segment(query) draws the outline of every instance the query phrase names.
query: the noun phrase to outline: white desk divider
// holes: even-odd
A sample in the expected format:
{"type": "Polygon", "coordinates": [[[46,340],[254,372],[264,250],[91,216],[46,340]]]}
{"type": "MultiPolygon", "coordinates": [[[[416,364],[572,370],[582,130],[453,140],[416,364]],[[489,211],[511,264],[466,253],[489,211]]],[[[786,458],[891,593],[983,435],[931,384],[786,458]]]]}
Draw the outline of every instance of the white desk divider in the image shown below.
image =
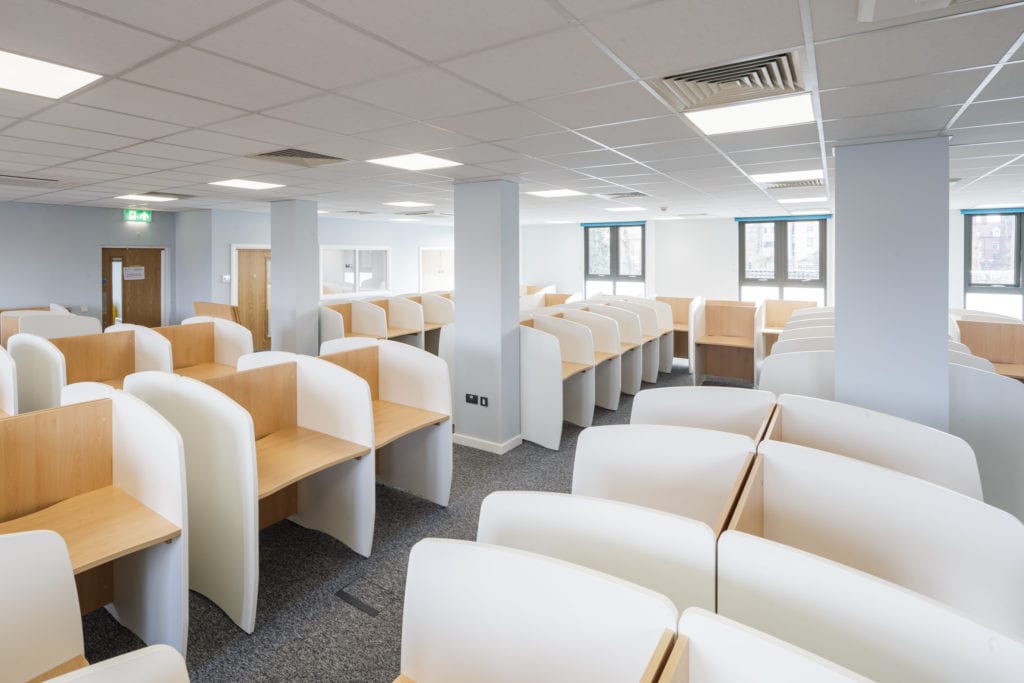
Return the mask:
{"type": "Polygon", "coordinates": [[[703,297],[696,297],[691,303],[689,311],[689,321],[688,326],[689,330],[688,341],[688,356],[691,374],[693,377],[693,386],[700,386],[703,381],[703,375],[698,377],[696,373],[695,361],[696,357],[696,339],[705,336],[706,332],[706,318],[705,313],[706,299],[703,297]]]}
{"type": "Polygon", "coordinates": [[[521,295],[519,301],[519,310],[522,312],[527,312],[544,306],[545,294],[543,291],[537,291],[532,293],[521,295]]]}
{"type": "Polygon", "coordinates": [[[773,345],[771,355],[775,355],[807,351],[834,351],[835,345],[835,336],[827,336],[825,337],[815,337],[788,339],[778,341],[773,345]]]}
{"type": "Polygon", "coordinates": [[[189,677],[184,658],[171,647],[160,645],[148,647],[105,660],[96,664],[50,679],[50,683],[189,683],[189,677]]]}
{"type": "Polygon", "coordinates": [[[962,365],[984,371],[995,373],[996,370],[992,362],[984,358],[967,353],[964,353],[950,349],[948,353],[948,359],[950,363],[962,365]]]}
{"type": "Polygon", "coordinates": [[[742,434],[756,440],[760,439],[768,423],[775,397],[771,392],[743,388],[723,387],[669,387],[643,390],[635,397],[630,418],[630,424],[656,424],[703,428],[742,434]]]}
{"type": "Polygon", "coordinates": [[[183,656],[167,645],[155,645],[90,666],[84,656],[84,642],[75,581],[67,547],[59,534],[49,530],[34,530],[0,536],[0,575],[4,576],[3,591],[4,614],[0,618],[0,665],[5,681],[47,680],[128,683],[187,683],[188,677],[183,656]]]}
{"type": "Polygon", "coordinates": [[[656,315],[656,325],[659,353],[658,357],[660,373],[671,373],[674,355],[675,341],[674,336],[675,330],[672,305],[658,300],[638,297],[615,295],[598,295],[596,300],[608,302],[617,302],[643,306],[654,310],[656,315]]]}
{"type": "Polygon", "coordinates": [[[948,347],[950,351],[956,351],[970,355],[973,355],[971,351],[967,345],[955,340],[951,338],[948,341],[948,347]]]}
{"type": "Polygon", "coordinates": [[[806,317],[818,317],[829,316],[834,317],[835,311],[834,306],[825,306],[821,307],[815,307],[803,308],[793,311],[790,316],[790,320],[806,317]]]}
{"type": "Polygon", "coordinates": [[[104,333],[113,333],[121,331],[130,331],[134,333],[135,360],[135,371],[145,371],[150,370],[168,372],[173,372],[173,359],[171,345],[169,340],[152,329],[138,325],[121,323],[113,325],[104,330],[104,333]]]}
{"type": "Polygon", "coordinates": [[[592,425],[595,401],[594,341],[590,329],[578,323],[555,317],[539,316],[520,325],[521,427],[524,439],[553,450],[559,449],[563,420],[585,427],[592,425]]]}
{"type": "Polygon", "coordinates": [[[756,681],[760,683],[868,683],[868,679],[814,654],[740,623],[698,608],[690,608],[681,617],[678,627],[679,635],[660,679],[660,683],[734,683],[742,681],[756,681]]]}
{"type": "Polygon", "coordinates": [[[127,377],[125,389],[146,401],[175,425],[184,442],[187,465],[189,518],[193,523],[189,552],[192,589],[207,596],[247,633],[254,631],[258,582],[258,528],[286,517],[332,536],[367,557],[372,543],[375,499],[372,416],[368,414],[365,383],[335,365],[313,358],[295,355],[293,362],[273,367],[263,367],[211,380],[209,384],[170,373],[142,372],[127,377]],[[339,400],[339,396],[353,396],[352,401],[339,400]],[[262,464],[257,469],[257,453],[262,464]]]}
{"type": "Polygon", "coordinates": [[[763,441],[728,528],[756,535],[839,562],[943,602],[989,627],[1020,640],[1024,637],[1024,525],[1009,513],[964,495],[912,476],[847,457],[786,443],[763,441]]]}
{"type": "Polygon", "coordinates": [[[212,322],[214,330],[214,363],[235,367],[240,357],[247,354],[253,353],[253,343],[251,331],[239,324],[226,319],[203,316],[195,316],[182,320],[181,324],[185,325],[212,322]]]}
{"type": "Polygon", "coordinates": [[[680,611],[691,606],[715,609],[715,534],[705,523],[650,508],[586,496],[543,492],[492,492],[481,505],[476,541],[514,548],[556,558],[615,576],[669,597],[680,611]]]}
{"type": "Polygon", "coordinates": [[[776,409],[762,443],[773,441],[790,443],[857,459],[923,479],[979,500],[983,500],[981,482],[974,452],[966,441],[945,432],[904,419],[857,406],[803,396],[784,394],[776,399],[776,409]]]}
{"type": "Polygon", "coordinates": [[[763,360],[768,353],[767,348],[767,342],[764,334],[766,315],[766,301],[760,301],[755,308],[754,323],[753,354],[754,362],[754,385],[756,386],[759,380],[760,370],[763,360]]]}
{"type": "Polygon", "coordinates": [[[424,294],[419,297],[423,309],[424,327],[424,348],[435,355],[440,355],[440,345],[441,328],[454,323],[454,303],[451,299],[433,294],[424,294]]]}
{"type": "MultiPolygon", "coordinates": [[[[642,381],[650,383],[657,383],[661,362],[661,334],[657,311],[652,307],[621,300],[600,298],[590,303],[621,309],[636,314],[640,323],[642,339],[642,381]]],[[[673,343],[672,334],[666,334],[667,344],[673,343]]],[[[601,310],[595,310],[593,306],[590,311],[601,314],[601,310]]]]}
{"type": "Polygon", "coordinates": [[[622,345],[621,366],[622,370],[621,385],[622,393],[633,395],[640,391],[642,385],[643,367],[643,348],[644,344],[639,317],[636,313],[619,308],[601,305],[590,305],[581,303],[577,306],[585,307],[589,312],[615,320],[618,325],[620,340],[622,345]]]}
{"type": "Polygon", "coordinates": [[[580,434],[577,443],[571,492],[575,494],[613,500],[656,509],[699,521],[709,526],[716,536],[722,531],[750,464],[755,441],[748,436],[697,428],[656,425],[613,425],[588,428],[580,434]]]}
{"type": "Polygon", "coordinates": [[[959,342],[960,340],[960,330],[956,320],[951,314],[948,318],[948,335],[951,340],[959,342]]]}
{"type": "Polygon", "coordinates": [[[85,382],[63,388],[61,402],[65,406],[104,399],[111,400],[112,464],[112,485],[162,517],[180,530],[180,535],[165,542],[150,546],[113,561],[113,601],[106,607],[115,619],[150,645],[160,643],[170,645],[183,654],[186,650],[188,626],[189,545],[190,538],[187,508],[185,457],[182,439],[172,424],[141,400],[104,384],[85,382]]]}
{"type": "Polygon", "coordinates": [[[449,503],[453,463],[451,391],[447,365],[441,358],[410,345],[388,340],[348,339],[325,342],[321,348],[322,358],[355,374],[367,383],[371,405],[371,417],[376,456],[378,479],[384,484],[399,488],[443,506],[449,503]]]}
{"type": "Polygon", "coordinates": [[[386,332],[383,338],[392,339],[420,348],[424,348],[425,326],[424,310],[420,304],[404,297],[390,297],[385,299],[370,299],[366,303],[378,306],[384,310],[385,316],[386,332]]]}
{"type": "Polygon", "coordinates": [[[319,309],[320,323],[319,327],[321,344],[328,340],[350,337],[366,337],[378,339],[387,339],[387,315],[382,307],[366,301],[352,300],[346,302],[331,304],[322,304],[319,309]]]}
{"type": "Polygon", "coordinates": [[[830,560],[787,546],[737,531],[727,531],[718,541],[718,613],[812,652],[881,683],[986,681],[1005,683],[1019,681],[1024,667],[1024,643],[981,625],[945,605],[897,585],[830,560]]]}
{"type": "Polygon", "coordinates": [[[829,350],[783,353],[774,353],[766,358],[763,364],[758,388],[771,392],[776,395],[787,394],[797,394],[830,400],[834,400],[834,351],[829,350]]]}
{"type": "Polygon", "coordinates": [[[7,348],[18,370],[19,381],[17,387],[18,394],[17,403],[19,412],[24,413],[60,406],[60,393],[65,383],[66,369],[64,356],[50,340],[31,334],[18,333],[8,339],[7,348]]]}
{"type": "Polygon", "coordinates": [[[1022,323],[1021,319],[1015,317],[983,311],[971,309],[957,308],[949,308],[950,316],[956,320],[964,320],[980,322],[1022,323]]]}
{"type": "Polygon", "coordinates": [[[18,387],[17,372],[14,360],[6,349],[0,346],[0,417],[15,415],[18,411],[18,387]]]}
{"type": "Polygon", "coordinates": [[[788,321],[783,327],[783,331],[801,329],[813,327],[835,327],[835,318],[830,316],[826,317],[816,317],[806,316],[801,318],[788,321]]]}
{"type": "Polygon", "coordinates": [[[967,441],[973,449],[976,456],[986,501],[1011,513],[1024,521],[1024,460],[1021,456],[1021,447],[1024,442],[1024,384],[1014,379],[951,363],[950,368],[950,412],[949,431],[967,441]]]}
{"type": "Polygon", "coordinates": [[[414,545],[410,555],[403,616],[401,679],[424,683],[502,683],[584,681],[591,683],[622,683],[649,680],[652,653],[672,640],[678,614],[668,598],[630,583],[579,566],[519,550],[457,540],[425,539],[414,545]]]}
{"type": "Polygon", "coordinates": [[[20,325],[22,319],[29,316],[40,316],[69,315],[69,311],[61,307],[54,304],[50,304],[49,308],[34,308],[6,310],[0,313],[0,346],[6,347],[8,339],[15,334],[21,332],[20,325]]]}
{"type": "Polygon", "coordinates": [[[583,325],[591,330],[595,352],[595,404],[609,410],[618,410],[622,384],[622,346],[618,323],[609,317],[578,309],[564,308],[562,314],[565,320],[583,325]]]}
{"type": "MultiPolygon", "coordinates": [[[[835,329],[834,325],[829,325],[815,324],[815,325],[791,328],[786,328],[779,334],[779,341],[804,338],[823,337],[835,337],[835,329]]],[[[810,321],[809,322],[819,323],[822,321],[810,321]]]]}
{"type": "Polygon", "coordinates": [[[67,337],[102,333],[102,328],[99,320],[95,318],[70,314],[65,312],[45,315],[27,315],[21,318],[18,332],[32,334],[46,338],[67,337]]]}

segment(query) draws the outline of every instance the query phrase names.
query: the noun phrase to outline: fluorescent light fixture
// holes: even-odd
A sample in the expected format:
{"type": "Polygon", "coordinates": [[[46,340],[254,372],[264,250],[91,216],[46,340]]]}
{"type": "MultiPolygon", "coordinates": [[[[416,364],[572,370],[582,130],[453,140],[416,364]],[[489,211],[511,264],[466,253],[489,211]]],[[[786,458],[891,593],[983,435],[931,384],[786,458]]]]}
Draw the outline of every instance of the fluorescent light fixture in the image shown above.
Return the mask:
{"type": "Polygon", "coordinates": [[[803,198],[789,198],[776,200],[781,204],[815,203],[816,202],[827,202],[828,198],[824,196],[819,197],[803,198]]]}
{"type": "Polygon", "coordinates": [[[823,179],[823,170],[817,169],[816,170],[798,171],[757,174],[751,174],[749,177],[755,182],[765,184],[784,182],[794,182],[816,180],[823,179]]]}
{"type": "Polygon", "coordinates": [[[177,197],[164,196],[160,195],[147,195],[127,194],[129,195],[118,196],[114,198],[118,199],[141,202],[161,202],[174,201],[178,199],[177,197]]]}
{"type": "Polygon", "coordinates": [[[815,120],[810,93],[793,95],[707,109],[685,113],[686,117],[706,135],[713,135],[767,129],[811,122],[815,120]]]}
{"type": "Polygon", "coordinates": [[[419,153],[410,154],[367,160],[367,162],[412,171],[419,171],[458,166],[463,164],[458,162],[419,153]]]}
{"type": "Polygon", "coordinates": [[[91,73],[7,52],[0,51],[0,88],[13,91],[55,99],[60,98],[85,86],[101,78],[101,75],[91,73]]]}
{"type": "Polygon", "coordinates": [[[230,179],[228,180],[212,182],[207,184],[227,187],[254,190],[262,190],[285,187],[286,185],[239,179],[230,179]]]}
{"type": "Polygon", "coordinates": [[[318,210],[317,213],[320,215],[327,214],[330,213],[326,210],[318,210]]]}
{"type": "Polygon", "coordinates": [[[633,206],[620,206],[618,207],[606,207],[606,211],[619,212],[632,212],[643,211],[647,210],[643,207],[633,206]]]}
{"type": "Polygon", "coordinates": [[[822,209],[815,209],[807,210],[791,211],[790,213],[793,215],[819,215],[823,213],[829,213],[827,208],[822,209]]]}
{"type": "Polygon", "coordinates": [[[576,196],[583,196],[585,193],[569,189],[555,189],[551,190],[532,191],[525,193],[530,195],[547,198],[554,198],[576,196]]]}
{"type": "Polygon", "coordinates": [[[397,202],[385,202],[384,205],[399,207],[415,208],[416,207],[429,207],[435,205],[432,203],[427,203],[415,201],[399,201],[397,202]]]}
{"type": "Polygon", "coordinates": [[[401,222],[405,223],[412,222],[419,222],[419,219],[415,218],[395,218],[389,220],[392,222],[401,222]]]}

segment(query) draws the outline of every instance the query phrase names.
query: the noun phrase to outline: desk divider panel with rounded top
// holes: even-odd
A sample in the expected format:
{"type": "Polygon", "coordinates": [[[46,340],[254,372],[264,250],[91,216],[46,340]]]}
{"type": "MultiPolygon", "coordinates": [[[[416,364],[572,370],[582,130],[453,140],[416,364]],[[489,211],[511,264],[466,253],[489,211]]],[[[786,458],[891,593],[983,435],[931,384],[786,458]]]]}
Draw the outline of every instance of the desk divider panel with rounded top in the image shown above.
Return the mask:
{"type": "Polygon", "coordinates": [[[729,387],[669,387],[644,390],[634,398],[629,424],[653,424],[692,427],[730,432],[744,435],[760,441],[767,428],[775,398],[771,392],[729,387]]]}
{"type": "Polygon", "coordinates": [[[247,328],[225,319],[198,316],[183,320],[181,325],[152,328],[158,333],[167,338],[171,343],[173,369],[174,373],[203,381],[235,372],[238,357],[253,352],[252,334],[247,328]]]}
{"type": "Polygon", "coordinates": [[[947,604],[991,628],[1016,638],[1024,637],[1024,547],[1024,525],[1012,515],[964,495],[911,476],[851,458],[785,443],[771,441],[762,443],[728,528],[759,536],[819,555],[900,585],[947,604]]]}
{"type": "Polygon", "coordinates": [[[763,324],[760,329],[764,342],[764,356],[770,355],[773,346],[783,328],[788,324],[798,311],[814,308],[815,302],[788,300],[766,299],[764,303],[764,309],[763,324]]]}
{"type": "MultiPolygon", "coordinates": [[[[595,300],[605,303],[622,307],[628,310],[636,310],[631,307],[641,306],[654,311],[655,315],[651,335],[657,339],[657,372],[664,373],[671,373],[674,353],[674,333],[675,328],[672,307],[667,303],[652,299],[628,296],[598,295],[595,300]]],[[[656,373],[653,381],[657,381],[656,373]]]]}
{"type": "Polygon", "coordinates": [[[644,368],[644,338],[638,314],[624,309],[601,304],[581,303],[570,307],[612,319],[617,323],[622,351],[620,364],[622,369],[621,388],[622,393],[634,395],[641,390],[644,368]]]}
{"type": "Polygon", "coordinates": [[[18,383],[17,372],[14,360],[6,349],[0,346],[0,417],[18,414],[18,383]]]}
{"type": "Polygon", "coordinates": [[[984,358],[992,362],[997,373],[1018,380],[1024,380],[1024,323],[1015,322],[975,321],[963,319],[958,322],[961,342],[969,347],[973,354],[984,358]]]}
{"type": "Polygon", "coordinates": [[[562,314],[563,318],[568,321],[578,323],[590,329],[593,338],[595,353],[595,404],[609,410],[617,410],[619,403],[622,386],[622,344],[619,332],[619,326],[616,321],[600,314],[573,308],[564,308],[562,314]]]}
{"type": "Polygon", "coordinates": [[[454,323],[454,303],[451,299],[435,294],[425,293],[417,297],[409,297],[422,306],[424,325],[424,349],[436,355],[441,355],[441,328],[454,323]]]}
{"type": "Polygon", "coordinates": [[[691,322],[691,335],[694,345],[694,354],[691,358],[694,376],[694,386],[699,386],[706,375],[726,377],[753,381],[755,376],[754,340],[755,336],[755,305],[749,302],[706,300],[696,307],[690,306],[694,318],[691,322]]]}
{"type": "Polygon", "coordinates": [[[379,479],[385,484],[402,489],[443,506],[448,504],[451,486],[452,466],[451,391],[447,364],[440,358],[413,346],[387,340],[348,339],[325,342],[321,348],[323,360],[346,369],[367,382],[372,410],[370,421],[373,428],[379,479]]]}
{"type": "Polygon", "coordinates": [[[674,334],[673,339],[673,353],[675,358],[689,358],[689,323],[690,307],[695,298],[673,297],[658,296],[654,300],[667,304],[671,307],[674,334]]]}
{"type": "Polygon", "coordinates": [[[225,319],[236,323],[240,323],[239,311],[237,305],[226,304],[210,302],[198,302],[193,302],[193,307],[195,316],[225,319]]]}
{"type": "MultiPolygon", "coordinates": [[[[603,313],[597,308],[603,306],[623,310],[634,314],[638,317],[641,330],[642,380],[649,383],[656,383],[661,366],[661,339],[662,333],[659,327],[658,313],[653,307],[642,305],[629,301],[607,298],[599,298],[586,303],[591,304],[591,311],[599,314],[603,313]]],[[[666,333],[666,338],[671,342],[671,337],[666,333]]]]}
{"type": "Polygon", "coordinates": [[[159,415],[138,400],[98,383],[83,383],[66,389],[64,400],[68,405],[0,420],[0,465],[7,485],[0,490],[0,534],[41,529],[54,530],[64,538],[77,580],[81,612],[86,613],[105,605],[113,616],[147,643],[166,643],[184,653],[187,641],[188,536],[182,444],[177,432],[159,415]]]}
{"type": "Polygon", "coordinates": [[[757,388],[777,394],[796,394],[834,401],[835,395],[834,380],[835,372],[834,350],[814,350],[785,353],[774,353],[765,359],[762,366],[757,388]]]}

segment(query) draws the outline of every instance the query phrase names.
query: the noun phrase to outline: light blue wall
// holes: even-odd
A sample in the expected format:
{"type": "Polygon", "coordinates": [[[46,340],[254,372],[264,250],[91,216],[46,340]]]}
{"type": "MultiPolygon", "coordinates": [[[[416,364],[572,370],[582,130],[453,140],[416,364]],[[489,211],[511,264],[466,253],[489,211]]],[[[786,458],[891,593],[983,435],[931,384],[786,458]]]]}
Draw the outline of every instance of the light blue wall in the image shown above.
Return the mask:
{"type": "Polygon", "coordinates": [[[8,202],[0,202],[0,308],[42,305],[52,302],[72,306],[74,312],[99,318],[101,314],[101,250],[103,246],[167,248],[167,271],[165,280],[169,311],[174,311],[174,291],[169,281],[174,270],[175,224],[174,213],[153,212],[153,223],[140,226],[125,224],[121,209],[114,209],[8,202]]]}
{"type": "Polygon", "coordinates": [[[173,324],[193,315],[193,301],[211,301],[210,273],[211,269],[211,252],[212,212],[208,210],[184,211],[176,214],[176,262],[175,277],[176,305],[172,319],[173,324]]]}

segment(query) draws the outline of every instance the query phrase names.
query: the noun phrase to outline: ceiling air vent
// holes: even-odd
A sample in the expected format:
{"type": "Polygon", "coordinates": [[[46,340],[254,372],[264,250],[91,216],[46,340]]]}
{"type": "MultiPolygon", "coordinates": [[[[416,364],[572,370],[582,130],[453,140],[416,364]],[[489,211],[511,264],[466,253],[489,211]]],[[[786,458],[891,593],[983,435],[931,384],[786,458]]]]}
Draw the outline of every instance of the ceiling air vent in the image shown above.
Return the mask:
{"type": "Polygon", "coordinates": [[[642,192],[636,191],[627,191],[629,192],[611,193],[604,193],[599,196],[610,199],[640,198],[650,196],[642,192]]]}
{"type": "Polygon", "coordinates": [[[42,178],[35,177],[0,174],[0,185],[5,185],[31,187],[51,187],[58,184],[60,181],[56,179],[42,178]]]}
{"type": "Polygon", "coordinates": [[[650,81],[651,85],[663,95],[680,112],[700,108],[725,105],[743,101],[794,93],[803,92],[802,75],[802,56],[800,50],[685,73],[650,81]]]}
{"type": "Polygon", "coordinates": [[[396,212],[396,215],[407,216],[419,216],[434,215],[434,212],[431,210],[417,210],[415,211],[408,211],[396,212]]]}
{"type": "Polygon", "coordinates": [[[305,167],[315,167],[339,163],[347,162],[347,159],[296,149],[291,148],[258,154],[249,155],[249,158],[275,161],[305,167]]]}
{"type": "Polygon", "coordinates": [[[195,198],[195,195],[158,191],[153,191],[149,192],[141,193],[137,196],[148,197],[150,196],[158,198],[172,198],[177,200],[190,199],[195,198]]]}
{"type": "Polygon", "coordinates": [[[337,213],[340,213],[358,215],[370,215],[375,212],[360,210],[344,210],[337,213]]]}
{"type": "Polygon", "coordinates": [[[823,187],[824,184],[822,179],[812,179],[814,180],[791,181],[772,183],[764,186],[769,190],[791,189],[800,188],[823,187]]]}

